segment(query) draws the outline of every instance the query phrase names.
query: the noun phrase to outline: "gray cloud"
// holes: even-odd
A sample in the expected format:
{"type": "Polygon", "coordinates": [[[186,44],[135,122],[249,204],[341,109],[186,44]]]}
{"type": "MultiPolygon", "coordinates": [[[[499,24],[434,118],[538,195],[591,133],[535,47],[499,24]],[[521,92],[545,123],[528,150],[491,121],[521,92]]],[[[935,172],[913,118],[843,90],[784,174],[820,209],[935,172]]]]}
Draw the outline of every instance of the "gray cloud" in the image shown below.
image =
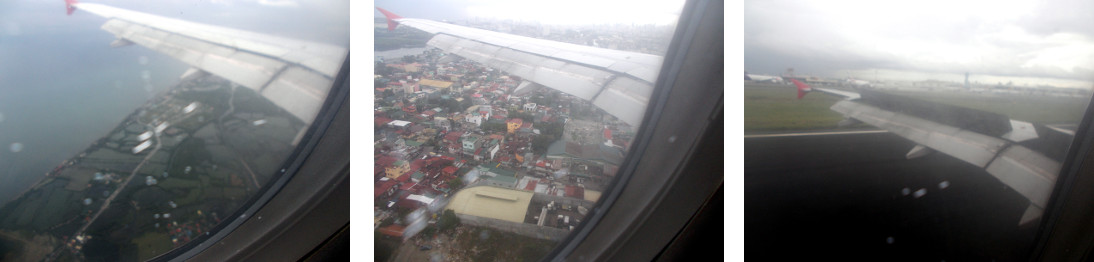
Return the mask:
{"type": "Polygon", "coordinates": [[[1088,81],[1093,80],[1094,56],[1094,15],[1088,10],[1094,10],[1094,2],[1033,3],[1030,10],[1020,9],[977,10],[977,5],[956,6],[937,6],[932,3],[913,4],[903,3],[894,7],[869,2],[849,3],[842,1],[817,3],[786,1],[747,1],[744,5],[744,37],[745,67],[749,71],[778,73],[791,66],[798,72],[824,76],[843,77],[837,73],[853,70],[885,69],[940,73],[956,73],[971,72],[1001,76],[1055,78],[1088,81]]]}

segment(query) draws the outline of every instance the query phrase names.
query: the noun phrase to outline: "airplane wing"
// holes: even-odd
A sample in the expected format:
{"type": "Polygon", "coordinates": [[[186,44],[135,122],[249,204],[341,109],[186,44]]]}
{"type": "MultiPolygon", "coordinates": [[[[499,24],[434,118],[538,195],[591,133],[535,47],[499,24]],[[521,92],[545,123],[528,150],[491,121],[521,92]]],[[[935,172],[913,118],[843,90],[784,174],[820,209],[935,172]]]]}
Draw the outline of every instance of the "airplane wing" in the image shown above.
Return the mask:
{"type": "Polygon", "coordinates": [[[653,55],[592,47],[507,34],[422,19],[403,18],[380,8],[376,8],[387,17],[389,31],[400,25],[409,26],[435,35],[427,44],[522,78],[527,81],[518,86],[514,93],[538,86],[546,86],[589,101],[610,114],[636,128],[640,125],[662,61],[664,57],[653,55]]]}
{"type": "Polygon", "coordinates": [[[803,83],[796,79],[791,79],[792,83],[798,88],[798,98],[801,99],[807,93],[813,91],[819,91],[842,97],[849,100],[861,98],[859,94],[852,92],[826,88],[818,88],[809,86],[803,83]]]}
{"type": "Polygon", "coordinates": [[[100,28],[115,35],[117,39],[110,46],[117,47],[137,44],[180,60],[192,67],[184,76],[197,72],[204,72],[219,76],[237,84],[254,90],[288,112],[309,124],[318,113],[337,74],[348,50],[342,47],[278,37],[228,28],[191,22],[90,3],[80,3],[75,0],[65,0],[69,16],[77,9],[109,19],[100,28]]]}
{"type": "Polygon", "coordinates": [[[841,96],[847,98],[833,105],[831,109],[842,114],[849,119],[884,129],[918,144],[905,157],[912,159],[937,151],[984,169],[990,174],[1029,200],[1030,204],[1020,220],[1019,225],[1028,223],[1041,216],[1047,204],[1069,144],[1073,136],[1049,127],[1011,119],[999,114],[940,104],[864,90],[862,94],[844,91],[809,87],[797,80],[791,80],[798,86],[800,99],[807,91],[816,90],[841,96]]]}

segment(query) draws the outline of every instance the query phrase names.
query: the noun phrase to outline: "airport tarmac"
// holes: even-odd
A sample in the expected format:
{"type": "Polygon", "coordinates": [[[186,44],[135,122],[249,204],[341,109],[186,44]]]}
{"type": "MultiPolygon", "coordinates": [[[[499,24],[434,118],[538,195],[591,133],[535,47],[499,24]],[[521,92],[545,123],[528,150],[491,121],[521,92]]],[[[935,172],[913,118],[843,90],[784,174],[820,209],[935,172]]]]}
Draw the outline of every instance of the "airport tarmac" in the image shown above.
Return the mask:
{"type": "Polygon", "coordinates": [[[981,169],[944,154],[936,153],[908,161],[904,156],[914,143],[887,132],[860,132],[843,134],[745,137],[745,249],[748,260],[828,259],[849,260],[1003,261],[1026,260],[1032,248],[1040,220],[1020,227],[1018,222],[1029,201],[981,169]]]}

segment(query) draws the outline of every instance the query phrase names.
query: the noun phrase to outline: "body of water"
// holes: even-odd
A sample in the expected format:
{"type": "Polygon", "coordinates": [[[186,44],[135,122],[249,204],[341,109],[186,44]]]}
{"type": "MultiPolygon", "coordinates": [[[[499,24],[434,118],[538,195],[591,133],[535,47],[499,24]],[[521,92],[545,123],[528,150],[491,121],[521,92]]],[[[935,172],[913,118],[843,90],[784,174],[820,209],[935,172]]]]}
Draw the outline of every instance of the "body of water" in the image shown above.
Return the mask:
{"type": "Polygon", "coordinates": [[[391,61],[394,59],[400,59],[405,56],[412,55],[417,55],[422,53],[429,48],[427,46],[422,48],[403,48],[385,51],[376,51],[374,57],[374,61],[378,61],[382,58],[386,61],[391,61]]]}
{"type": "Polygon", "coordinates": [[[60,10],[39,10],[40,6],[27,5],[24,9],[29,15],[0,12],[0,108],[0,204],[5,203],[27,189],[60,163],[85,149],[92,143],[109,132],[129,114],[155,94],[178,82],[178,77],[188,66],[166,56],[139,46],[110,48],[109,43],[114,40],[113,35],[98,28],[106,20],[89,15],[68,17],[60,10]]]}

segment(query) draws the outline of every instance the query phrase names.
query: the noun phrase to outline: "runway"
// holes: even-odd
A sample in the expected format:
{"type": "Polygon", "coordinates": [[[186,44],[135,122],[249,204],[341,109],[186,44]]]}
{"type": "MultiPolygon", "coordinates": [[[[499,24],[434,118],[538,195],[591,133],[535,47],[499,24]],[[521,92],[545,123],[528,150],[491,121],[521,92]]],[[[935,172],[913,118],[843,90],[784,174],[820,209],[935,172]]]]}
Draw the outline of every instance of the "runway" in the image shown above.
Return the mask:
{"type": "Polygon", "coordinates": [[[891,133],[874,131],[854,133],[771,135],[745,137],[745,243],[747,258],[751,260],[831,259],[854,260],[1003,261],[1026,260],[1033,245],[1039,220],[1021,228],[1017,224],[1029,201],[981,169],[943,154],[934,154],[908,161],[903,157],[915,144],[891,133]],[[917,198],[915,192],[921,189],[926,193],[917,198]]]}
{"type": "Polygon", "coordinates": [[[825,131],[817,132],[807,132],[789,133],[769,134],[744,135],[745,139],[754,138],[786,137],[805,136],[839,135],[844,135],[867,134],[886,133],[890,131],[884,130],[862,130],[860,131],[839,131],[823,132],[825,131]]]}

